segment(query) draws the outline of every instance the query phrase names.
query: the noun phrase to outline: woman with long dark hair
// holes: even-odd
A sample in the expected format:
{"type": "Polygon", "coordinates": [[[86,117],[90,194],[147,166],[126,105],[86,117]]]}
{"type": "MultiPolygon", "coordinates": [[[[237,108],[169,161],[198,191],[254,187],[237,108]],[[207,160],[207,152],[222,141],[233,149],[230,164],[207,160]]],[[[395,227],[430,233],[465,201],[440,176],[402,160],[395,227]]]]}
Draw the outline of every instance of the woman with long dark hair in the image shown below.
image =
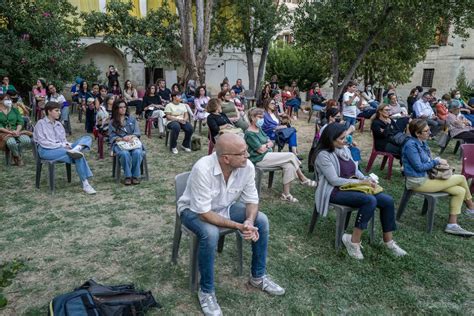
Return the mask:
{"type": "Polygon", "coordinates": [[[210,100],[211,99],[207,96],[207,92],[205,87],[203,86],[199,86],[196,90],[196,94],[194,100],[195,109],[194,118],[196,120],[202,120],[200,121],[206,120],[206,119],[208,115],[208,110],[206,113],[206,108],[210,100]]]}
{"type": "Polygon", "coordinates": [[[140,177],[141,173],[140,168],[143,156],[144,147],[129,150],[123,149],[118,145],[118,142],[133,142],[135,138],[140,138],[141,135],[138,123],[135,118],[127,115],[127,106],[125,101],[121,100],[116,100],[113,105],[112,112],[112,118],[109,125],[109,140],[112,147],[112,151],[117,155],[124,172],[125,180],[124,184],[127,185],[133,184],[135,185],[140,183],[140,177]]]}
{"type": "Polygon", "coordinates": [[[164,119],[165,115],[164,110],[165,107],[162,104],[162,100],[158,93],[158,89],[156,85],[151,84],[146,88],[146,93],[143,99],[142,103],[142,107],[145,112],[145,119],[152,118],[156,118],[157,120],[155,127],[158,127],[160,135],[160,138],[164,137],[165,133],[164,124],[164,119]]]}
{"type": "Polygon", "coordinates": [[[361,249],[361,237],[363,230],[367,228],[368,223],[373,216],[376,208],[380,208],[380,215],[383,233],[383,239],[387,248],[396,256],[403,256],[408,254],[393,241],[392,232],[396,229],[395,214],[393,198],[385,193],[371,194],[353,190],[341,190],[340,187],[347,184],[364,184],[375,188],[376,184],[370,177],[366,177],[358,170],[356,162],[352,159],[350,150],[346,146],[347,129],[343,124],[332,123],[325,128],[319,140],[316,150],[315,169],[319,178],[315,196],[316,208],[321,216],[326,216],[329,209],[329,203],[333,203],[358,208],[358,212],[352,235],[344,233],[342,240],[350,256],[360,260],[364,258],[361,249]]]}
{"type": "Polygon", "coordinates": [[[41,107],[39,108],[44,108],[45,102],[44,103],[47,94],[46,87],[46,83],[44,79],[41,78],[37,80],[36,84],[33,88],[32,92],[35,98],[37,106],[41,107]]]}
{"type": "Polygon", "coordinates": [[[122,95],[122,90],[119,84],[118,80],[113,80],[112,83],[111,88],[110,86],[109,93],[117,97],[121,97],[122,95]]]}
{"type": "Polygon", "coordinates": [[[136,89],[130,80],[126,80],[124,84],[123,95],[124,100],[126,101],[128,106],[135,106],[136,112],[137,113],[141,113],[141,108],[142,102],[138,97],[138,93],[136,89]]]}

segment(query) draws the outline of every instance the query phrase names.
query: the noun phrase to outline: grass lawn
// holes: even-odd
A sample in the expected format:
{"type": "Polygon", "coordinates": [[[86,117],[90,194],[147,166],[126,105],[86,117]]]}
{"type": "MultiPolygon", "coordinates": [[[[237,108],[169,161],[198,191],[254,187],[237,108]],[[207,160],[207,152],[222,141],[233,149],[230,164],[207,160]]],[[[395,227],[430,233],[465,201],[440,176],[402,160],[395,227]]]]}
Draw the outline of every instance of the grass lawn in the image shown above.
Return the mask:
{"type": "MultiPolygon", "coordinates": [[[[49,301],[56,295],[70,291],[91,277],[104,284],[135,283],[138,287],[151,290],[156,298],[164,307],[148,314],[199,314],[200,310],[196,295],[188,290],[188,239],[183,235],[177,266],[170,263],[175,214],[174,191],[174,175],[191,169],[193,162],[207,153],[207,128],[203,128],[203,146],[202,151],[172,156],[155,130],[151,139],[143,138],[148,151],[150,181],[134,186],[117,185],[111,177],[111,158],[97,160],[96,143],[87,157],[95,176],[91,182],[99,194],[88,197],[82,192],[78,178],[73,169],[73,182],[67,184],[64,165],[57,166],[56,195],[50,196],[44,169],[40,190],[34,188],[34,161],[29,151],[25,156],[25,167],[5,167],[2,156],[0,162],[0,179],[2,196],[0,200],[0,265],[0,290],[9,302],[0,311],[0,315],[45,315],[49,301]]],[[[234,237],[227,237],[223,253],[216,258],[216,293],[224,314],[464,314],[474,314],[474,239],[460,238],[443,233],[448,214],[448,201],[442,201],[437,208],[433,233],[429,236],[425,231],[426,218],[420,216],[422,200],[413,197],[394,237],[410,255],[401,259],[391,256],[381,244],[380,221],[376,221],[376,243],[369,246],[367,233],[363,239],[365,259],[361,262],[351,259],[344,250],[336,252],[334,248],[335,217],[333,213],[319,221],[313,234],[309,236],[307,232],[313,208],[314,190],[297,184],[292,187],[292,194],[301,201],[297,204],[284,203],[279,200],[282,184],[277,172],[273,189],[266,188],[267,175],[263,182],[261,209],[270,217],[271,231],[268,258],[268,271],[287,291],[285,296],[274,298],[247,286],[251,256],[250,245],[244,245],[244,275],[237,278],[234,237]]],[[[386,173],[379,171],[380,159],[376,160],[373,171],[381,175],[381,185],[394,197],[397,207],[403,190],[403,183],[398,162],[394,164],[394,174],[390,182],[383,179],[386,173]]],[[[302,154],[307,154],[312,141],[313,125],[306,123],[305,114],[296,124],[302,154]]],[[[371,137],[367,127],[364,133],[354,133],[363,150],[364,167],[371,149],[371,137]]],[[[459,158],[451,154],[454,141],[443,156],[460,171],[459,158]]],[[[74,115],[72,141],[84,131],[74,115]]],[[[458,220],[466,229],[474,230],[474,222],[461,215],[458,220]]],[[[307,160],[302,164],[307,173],[307,160]]]]}

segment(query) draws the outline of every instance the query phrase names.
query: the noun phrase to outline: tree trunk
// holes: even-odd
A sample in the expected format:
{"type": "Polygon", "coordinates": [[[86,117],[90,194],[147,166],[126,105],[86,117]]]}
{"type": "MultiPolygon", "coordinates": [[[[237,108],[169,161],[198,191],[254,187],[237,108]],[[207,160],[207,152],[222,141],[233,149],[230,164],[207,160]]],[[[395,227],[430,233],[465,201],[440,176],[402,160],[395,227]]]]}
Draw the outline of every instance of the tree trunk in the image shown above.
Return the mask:
{"type": "MultiPolygon", "coordinates": [[[[248,85],[249,89],[255,89],[255,78],[254,69],[253,52],[247,49],[246,50],[247,67],[248,71],[249,83],[248,85]]],[[[255,90],[254,93],[255,95],[255,90]]]]}
{"type": "Polygon", "coordinates": [[[265,43],[262,49],[261,56],[258,69],[257,78],[256,84],[254,92],[255,97],[259,94],[256,92],[260,91],[262,84],[263,79],[265,72],[266,64],[269,51],[269,43],[265,43]]]}
{"type": "MultiPolygon", "coordinates": [[[[393,9],[387,1],[384,10],[380,17],[375,21],[374,26],[373,32],[371,32],[358,53],[356,59],[352,64],[349,70],[346,74],[342,82],[340,87],[336,89],[337,86],[333,87],[333,97],[338,99],[340,95],[344,88],[347,84],[352,78],[357,68],[360,64],[363,59],[366,55],[370,47],[373,43],[378,35],[381,33],[384,28],[384,24],[387,23],[388,16],[393,9]]],[[[333,79],[336,73],[339,78],[339,64],[338,60],[332,60],[333,79]]],[[[334,58],[334,52],[333,55],[334,58]]]]}
{"type": "Polygon", "coordinates": [[[192,0],[176,0],[176,4],[178,11],[180,22],[181,37],[181,41],[183,48],[183,60],[188,71],[189,75],[187,79],[195,79],[198,83],[200,82],[198,73],[196,56],[195,51],[194,35],[194,31],[192,21],[192,0]]]}
{"type": "MultiPolygon", "coordinates": [[[[202,34],[202,44],[197,51],[197,68],[199,79],[200,84],[204,84],[206,80],[206,67],[205,69],[207,58],[209,53],[210,35],[212,14],[212,10],[214,6],[214,0],[207,0],[204,9],[198,9],[204,11],[204,20],[202,34]]],[[[203,6],[205,4],[198,0],[203,6]]]]}
{"type": "Polygon", "coordinates": [[[201,51],[202,49],[204,38],[204,0],[196,0],[196,48],[197,52],[201,51]]]}
{"type": "Polygon", "coordinates": [[[339,83],[339,56],[337,47],[333,48],[331,56],[331,63],[333,79],[333,99],[337,100],[341,92],[342,88],[338,85],[339,83]]]}

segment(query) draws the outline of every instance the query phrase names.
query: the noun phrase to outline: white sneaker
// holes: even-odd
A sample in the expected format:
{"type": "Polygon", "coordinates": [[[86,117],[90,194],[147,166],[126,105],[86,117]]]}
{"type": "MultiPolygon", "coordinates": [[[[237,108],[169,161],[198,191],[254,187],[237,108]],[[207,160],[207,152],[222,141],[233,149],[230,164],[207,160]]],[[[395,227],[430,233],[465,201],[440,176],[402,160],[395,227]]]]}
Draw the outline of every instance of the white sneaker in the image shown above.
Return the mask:
{"type": "Polygon", "coordinates": [[[407,255],[407,252],[397,245],[397,243],[393,240],[390,241],[385,243],[385,245],[395,256],[400,257],[407,255]]]}
{"type": "Polygon", "coordinates": [[[177,148],[172,148],[171,151],[173,154],[178,154],[178,152],[177,148]]]}
{"type": "Polygon", "coordinates": [[[268,275],[264,275],[263,277],[257,279],[252,277],[249,280],[249,284],[269,294],[277,296],[284,295],[285,293],[285,289],[280,286],[273,281],[268,275]]]}
{"type": "Polygon", "coordinates": [[[474,233],[473,233],[462,228],[460,225],[456,224],[448,224],[445,229],[444,231],[449,234],[450,234],[468,237],[473,236],[474,236],[474,233]]]}
{"type": "Polygon", "coordinates": [[[362,253],[361,250],[361,243],[353,243],[351,240],[352,236],[349,234],[343,234],[342,239],[342,241],[346,248],[348,252],[349,256],[350,256],[356,259],[361,260],[364,258],[362,253]]]}
{"type": "Polygon", "coordinates": [[[85,156],[84,155],[82,152],[72,149],[71,150],[67,150],[67,152],[68,156],[69,156],[73,159],[79,159],[85,156]]]}
{"type": "Polygon", "coordinates": [[[191,152],[191,149],[186,147],[182,145],[180,145],[180,148],[184,150],[186,152],[191,152]]]}
{"type": "Polygon", "coordinates": [[[198,293],[198,297],[202,311],[206,316],[221,316],[222,312],[216,298],[215,293],[205,293],[200,290],[202,289],[199,289],[198,293]]]}
{"type": "Polygon", "coordinates": [[[87,184],[83,186],[83,190],[88,194],[96,194],[96,190],[89,184],[87,184]]]}
{"type": "Polygon", "coordinates": [[[472,219],[474,219],[474,209],[467,209],[462,213],[468,217],[472,219]]]}

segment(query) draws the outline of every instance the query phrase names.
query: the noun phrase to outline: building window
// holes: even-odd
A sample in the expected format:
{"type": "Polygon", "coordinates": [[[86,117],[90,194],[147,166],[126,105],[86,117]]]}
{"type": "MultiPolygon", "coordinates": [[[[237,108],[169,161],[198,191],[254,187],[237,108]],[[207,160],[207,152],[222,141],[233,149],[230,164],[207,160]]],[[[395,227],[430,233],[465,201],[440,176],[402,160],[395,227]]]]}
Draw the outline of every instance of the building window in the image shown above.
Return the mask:
{"type": "Polygon", "coordinates": [[[423,72],[422,82],[421,86],[424,87],[429,87],[431,88],[432,86],[434,74],[435,69],[424,69],[423,72]]]}

